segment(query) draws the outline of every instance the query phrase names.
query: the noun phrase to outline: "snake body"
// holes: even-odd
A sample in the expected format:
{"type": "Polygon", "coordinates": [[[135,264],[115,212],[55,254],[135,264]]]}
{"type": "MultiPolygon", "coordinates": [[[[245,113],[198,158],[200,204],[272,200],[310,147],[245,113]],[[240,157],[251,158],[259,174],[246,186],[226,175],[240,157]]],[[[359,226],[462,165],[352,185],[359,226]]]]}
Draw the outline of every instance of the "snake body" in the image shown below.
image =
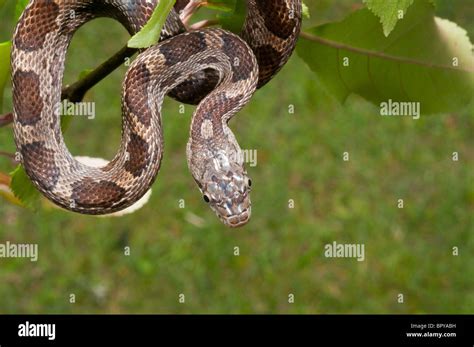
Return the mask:
{"type": "Polygon", "coordinates": [[[141,52],[128,69],[122,88],[122,139],[119,151],[109,164],[101,168],[89,167],[77,161],[67,149],[61,132],[59,109],[66,52],[73,34],[80,26],[97,17],[110,17],[119,20],[131,34],[135,34],[146,24],[159,0],[31,0],[21,17],[14,33],[11,60],[12,69],[15,141],[27,174],[40,192],[56,204],[66,209],[85,214],[108,214],[126,208],[143,196],[153,183],[159,170],[163,152],[161,105],[166,94],[183,102],[198,103],[192,119],[187,151],[188,166],[206,201],[226,225],[233,227],[243,225],[249,220],[251,208],[249,193],[251,184],[245,169],[240,148],[227,123],[249,100],[255,90],[269,81],[287,61],[293,51],[301,27],[301,0],[247,0],[248,12],[240,37],[217,27],[187,32],[177,13],[190,0],[179,0],[166,20],[159,43],[141,52]]]}

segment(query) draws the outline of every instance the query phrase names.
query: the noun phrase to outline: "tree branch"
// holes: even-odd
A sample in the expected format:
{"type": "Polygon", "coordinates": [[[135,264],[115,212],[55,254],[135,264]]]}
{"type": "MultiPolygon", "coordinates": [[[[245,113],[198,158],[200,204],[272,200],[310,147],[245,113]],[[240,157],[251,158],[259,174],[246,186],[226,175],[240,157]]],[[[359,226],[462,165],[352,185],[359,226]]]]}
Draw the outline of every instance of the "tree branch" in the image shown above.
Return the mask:
{"type": "Polygon", "coordinates": [[[72,102],[80,102],[83,98],[86,92],[125,62],[125,59],[134,55],[137,51],[137,49],[125,46],[110,58],[80,80],[62,89],[61,99],[67,99],[72,102]]]}

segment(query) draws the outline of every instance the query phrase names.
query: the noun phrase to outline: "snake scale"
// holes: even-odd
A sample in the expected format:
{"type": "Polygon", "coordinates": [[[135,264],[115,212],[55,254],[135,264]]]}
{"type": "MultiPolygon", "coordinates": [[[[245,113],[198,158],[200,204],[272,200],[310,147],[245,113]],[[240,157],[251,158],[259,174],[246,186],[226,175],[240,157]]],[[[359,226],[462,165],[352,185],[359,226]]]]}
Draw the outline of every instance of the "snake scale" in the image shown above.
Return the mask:
{"type": "Polygon", "coordinates": [[[190,0],[178,0],[165,22],[159,43],[141,52],[128,69],[122,87],[122,140],[117,154],[109,164],[100,168],[89,167],[77,161],[67,149],[61,132],[59,109],[66,53],[74,32],[85,23],[97,17],[116,18],[133,36],[146,24],[159,0],[31,0],[22,15],[15,30],[11,57],[13,92],[15,142],[26,172],[37,189],[54,203],[68,210],[85,214],[108,214],[126,208],[143,196],[153,183],[159,170],[163,152],[161,108],[164,97],[168,95],[180,101],[198,105],[193,115],[186,153],[189,168],[205,200],[226,226],[237,227],[247,223],[251,214],[250,192],[251,182],[246,173],[239,145],[228,125],[229,120],[248,102],[256,89],[266,84],[288,60],[294,49],[301,25],[301,0],[247,0],[247,13],[243,29],[239,36],[218,28],[207,28],[188,32],[179,17],[179,12],[190,0]]]}

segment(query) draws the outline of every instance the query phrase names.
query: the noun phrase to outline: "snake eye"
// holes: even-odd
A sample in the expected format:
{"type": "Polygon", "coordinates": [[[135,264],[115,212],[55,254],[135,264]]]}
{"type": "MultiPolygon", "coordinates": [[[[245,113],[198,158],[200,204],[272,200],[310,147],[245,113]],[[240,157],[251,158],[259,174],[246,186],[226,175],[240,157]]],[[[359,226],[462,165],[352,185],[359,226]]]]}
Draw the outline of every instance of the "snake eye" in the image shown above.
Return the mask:
{"type": "Polygon", "coordinates": [[[209,197],[207,195],[203,195],[203,198],[206,203],[209,203],[210,201],[209,197]]]}
{"type": "Polygon", "coordinates": [[[248,179],[248,186],[251,187],[252,185],[252,180],[250,179],[248,179]]]}

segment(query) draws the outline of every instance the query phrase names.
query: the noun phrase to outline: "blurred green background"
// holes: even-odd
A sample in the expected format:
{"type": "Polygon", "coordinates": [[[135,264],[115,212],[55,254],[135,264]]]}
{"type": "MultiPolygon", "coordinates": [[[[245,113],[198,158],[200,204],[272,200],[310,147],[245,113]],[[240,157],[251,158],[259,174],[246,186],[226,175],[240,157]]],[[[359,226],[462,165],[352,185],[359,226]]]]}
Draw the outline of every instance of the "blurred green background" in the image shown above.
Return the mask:
{"type": "MultiPolygon", "coordinates": [[[[179,103],[167,98],[163,111],[165,156],[149,203],[136,213],[120,218],[96,218],[45,208],[35,212],[0,201],[0,242],[38,243],[40,257],[36,263],[23,259],[0,259],[0,313],[474,313],[473,130],[472,105],[467,105],[466,112],[423,117],[419,120],[379,117],[379,108],[354,95],[342,106],[328,93],[296,54],[270,84],[256,93],[248,106],[233,119],[231,126],[243,149],[258,149],[258,166],[247,168],[253,181],[253,216],[248,226],[235,230],[226,229],[205,204],[187,168],[185,150],[193,107],[187,105],[185,114],[179,114],[179,103]],[[332,242],[365,244],[366,260],[324,258],[324,245],[332,242]],[[405,209],[396,208],[399,197],[405,200],[405,209]],[[350,162],[343,162],[342,154],[350,151],[350,162]],[[459,162],[452,162],[451,154],[459,151],[459,162]],[[131,256],[124,256],[124,246],[131,246],[131,256]],[[76,304],[69,303],[69,294],[76,294],[76,304]],[[179,293],[185,294],[185,304],[178,303],[179,293]],[[398,293],[404,294],[404,304],[397,303],[398,293]],[[454,246],[459,247],[459,257],[451,255],[454,246]],[[290,292],[296,297],[293,304],[287,303],[290,292]],[[288,114],[289,104],[295,105],[295,114],[288,114]],[[179,209],[179,199],[184,199],[186,207],[179,209]],[[288,208],[289,199],[294,199],[295,208],[288,208]],[[234,256],[234,247],[240,247],[240,256],[234,256]]],[[[124,65],[88,93],[85,100],[96,102],[96,117],[93,121],[83,117],[75,118],[64,138],[73,154],[112,159],[120,143],[120,88],[126,69],[124,65]]],[[[99,19],[78,30],[68,53],[66,83],[74,82],[82,70],[96,66],[124,45],[128,36],[120,24],[108,19],[99,19]]],[[[305,0],[312,14],[305,26],[341,19],[362,4],[356,0],[305,0]]],[[[468,30],[472,42],[474,35],[474,12],[471,0],[438,0],[437,15],[453,20],[468,30]]],[[[0,41],[9,40],[13,29],[13,0],[8,0],[0,14],[0,41]]],[[[14,152],[12,127],[0,128],[0,150],[14,152]]],[[[0,157],[0,171],[9,172],[14,166],[4,157],[0,157]]],[[[7,86],[5,111],[11,110],[11,88],[7,86]]]]}

